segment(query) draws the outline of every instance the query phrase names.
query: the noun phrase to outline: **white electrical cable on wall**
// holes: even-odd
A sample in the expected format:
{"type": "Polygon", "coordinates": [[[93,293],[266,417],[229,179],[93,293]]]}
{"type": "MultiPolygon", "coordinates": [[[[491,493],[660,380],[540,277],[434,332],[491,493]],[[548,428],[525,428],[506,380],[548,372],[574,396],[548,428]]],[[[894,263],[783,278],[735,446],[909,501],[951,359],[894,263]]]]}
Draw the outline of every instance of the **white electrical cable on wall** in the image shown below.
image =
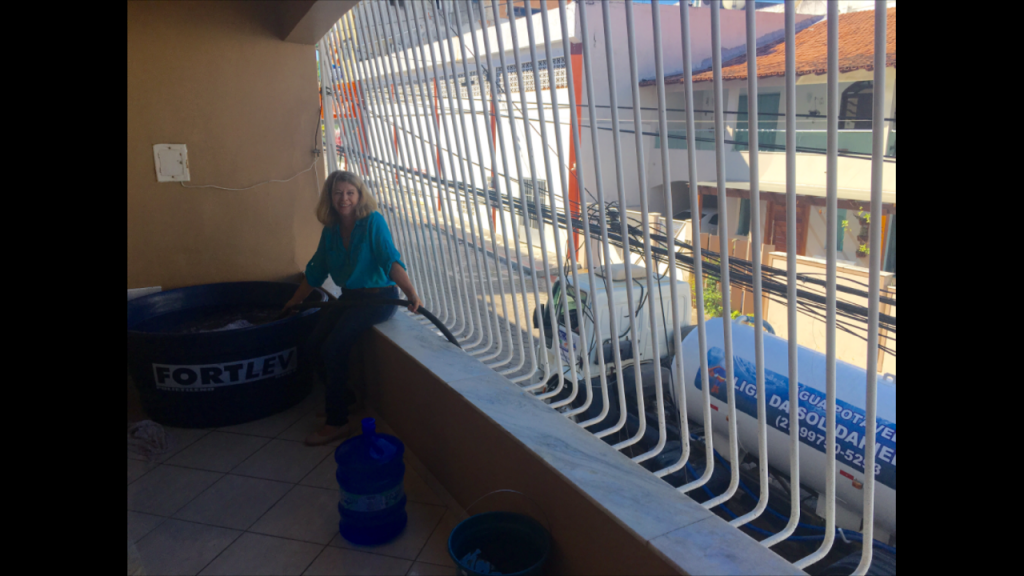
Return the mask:
{"type": "Polygon", "coordinates": [[[247,191],[267,184],[276,183],[286,183],[294,180],[303,174],[314,170],[315,167],[318,160],[314,160],[310,167],[296,174],[292,177],[286,180],[270,180],[245,188],[230,188],[213,185],[193,186],[188,186],[181,182],[181,187],[189,189],[215,189],[227,191],[247,191]]]}

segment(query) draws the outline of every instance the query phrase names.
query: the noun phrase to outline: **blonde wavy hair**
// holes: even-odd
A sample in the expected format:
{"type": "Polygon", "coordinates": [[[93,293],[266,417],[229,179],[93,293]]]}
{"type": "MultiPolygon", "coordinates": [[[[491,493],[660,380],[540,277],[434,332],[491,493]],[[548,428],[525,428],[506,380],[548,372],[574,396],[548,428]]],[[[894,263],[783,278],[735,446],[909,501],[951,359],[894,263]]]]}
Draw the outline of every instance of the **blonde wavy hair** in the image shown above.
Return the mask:
{"type": "Polygon", "coordinates": [[[377,201],[363,180],[356,173],[337,171],[327,176],[316,211],[319,222],[326,227],[332,227],[340,223],[340,216],[334,208],[332,198],[335,187],[340,183],[350,183],[360,192],[360,199],[356,209],[357,220],[364,219],[378,210],[377,201]]]}

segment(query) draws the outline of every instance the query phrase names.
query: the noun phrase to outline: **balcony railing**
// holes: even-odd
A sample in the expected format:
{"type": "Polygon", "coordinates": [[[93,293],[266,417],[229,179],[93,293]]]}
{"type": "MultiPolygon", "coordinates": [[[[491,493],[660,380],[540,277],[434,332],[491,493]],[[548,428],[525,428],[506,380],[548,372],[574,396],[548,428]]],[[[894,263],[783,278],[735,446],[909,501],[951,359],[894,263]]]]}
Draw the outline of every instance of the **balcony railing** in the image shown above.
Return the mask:
{"type": "MultiPolygon", "coordinates": [[[[871,157],[873,144],[873,130],[841,130],[839,136],[839,149],[841,154],[861,155],[871,157]]],[[[797,153],[827,154],[827,130],[797,130],[797,153]]],[[[759,151],[764,152],[776,152],[783,153],[787,151],[785,130],[759,130],[759,151]]],[[[715,130],[711,129],[697,129],[696,144],[698,150],[715,150],[715,130]]],[[[750,133],[749,129],[737,129],[733,131],[732,151],[749,152],[750,133]]],[[[687,150],[686,130],[670,130],[668,138],[671,150],[687,150]]],[[[895,131],[892,137],[889,156],[894,158],[895,142],[895,131]]],[[[654,148],[660,149],[663,139],[657,135],[654,148]]]]}
{"type": "MultiPolygon", "coordinates": [[[[873,148],[873,130],[841,130],[839,134],[839,153],[870,156],[873,148]]],[[[797,152],[804,153],[827,154],[828,130],[797,130],[797,152]]],[[[764,152],[786,152],[786,130],[759,130],[759,151],[764,152]]],[[[735,133],[735,150],[744,152],[749,151],[750,134],[749,130],[738,129],[735,133]]]]}
{"type": "MultiPolygon", "coordinates": [[[[884,516],[895,518],[895,411],[878,416],[879,377],[873,365],[863,371],[863,398],[839,402],[837,331],[861,333],[869,353],[880,349],[880,328],[895,334],[895,319],[881,314],[882,218],[871,219],[869,287],[859,290],[837,284],[838,253],[830,242],[825,280],[798,275],[796,156],[804,147],[824,150],[828,157],[827,235],[838,236],[838,157],[845,152],[872,156],[871,213],[882,214],[882,181],[886,130],[884,101],[877,99],[871,131],[839,131],[838,4],[829,2],[828,129],[822,132],[797,131],[795,98],[787,99],[785,129],[749,133],[752,238],[763,238],[758,160],[761,151],[785,152],[788,161],[787,270],[767,269],[756,248],[748,262],[701,249],[702,215],[694,209],[689,238],[680,238],[676,222],[653,215],[645,192],[638,208],[627,203],[627,189],[650,190],[644,169],[628,183],[624,164],[648,165],[643,130],[624,131],[623,125],[643,126],[642,108],[620,101],[619,84],[630,84],[632,102],[641,102],[637,43],[652,38],[658,81],[658,133],[685,138],[690,180],[717,172],[721,207],[726,205],[725,159],[728,151],[722,68],[721,5],[710,3],[715,99],[714,128],[698,130],[694,112],[691,9],[687,1],[639,20],[632,0],[625,3],[626,34],[613,36],[612,3],[560,5],[558,9],[488,28],[487,22],[501,22],[498,4],[443,1],[394,5],[364,0],[320,44],[327,101],[339,110],[357,110],[339,116],[343,157],[328,157],[329,167],[359,171],[375,191],[424,300],[471,354],[536,398],[711,509],[726,509],[736,525],[805,569],[827,558],[839,539],[865,541],[857,574],[867,573],[877,548],[896,552],[876,541],[876,489],[892,485],[884,516]],[[665,90],[665,46],[661,18],[670,13],[680,18],[687,112],[685,131],[670,132],[665,90]],[[683,274],[720,281],[725,318],[732,317],[730,290],[742,285],[753,293],[752,331],[727,321],[711,327],[705,313],[705,281],[681,289],[683,274]],[[801,312],[825,319],[828,351],[814,377],[820,379],[820,397],[801,384],[797,334],[801,312]],[[789,305],[788,359],[766,358],[765,299],[789,305]],[[837,480],[851,480],[862,498],[863,535],[838,529],[837,480]],[[570,13],[580,39],[603,27],[604,45],[582,42],[574,64],[555,71],[559,49],[569,60],[569,42],[553,47],[552,27],[571,39],[570,13]],[[757,460],[751,475],[740,466],[740,404],[755,423],[747,447],[757,460]],[[818,481],[820,526],[801,524],[810,480],[818,481]],[[612,149],[601,145],[598,111],[611,115],[612,149]],[[770,502],[777,479],[783,480],[788,510],[777,511],[770,502]],[[730,511],[729,504],[744,493],[755,504],[742,518],[730,511]],[[729,486],[717,495],[710,490],[718,470],[725,471],[729,486]],[[458,77],[474,79],[472,91],[443,88],[458,77]],[[715,150],[716,166],[698,165],[697,150],[715,150]],[[839,300],[839,292],[866,297],[867,307],[839,300]],[[618,51],[629,51],[629,70],[615,70],[618,51]],[[600,60],[609,85],[599,86],[593,70],[600,60]],[[780,517],[786,527],[767,533],[761,525],[780,517]],[[800,466],[805,452],[822,465],[810,470],[800,466]],[[684,339],[695,333],[695,354],[684,354],[684,339]],[[787,365],[783,373],[768,373],[767,360],[787,365]],[[736,359],[749,334],[750,360],[736,359]],[[559,81],[537,83],[525,70],[559,81]],[[822,289],[823,295],[800,288],[809,281],[822,289]],[[788,457],[769,460],[769,437],[775,451],[788,457]],[[693,395],[683,375],[697,374],[693,395]],[[596,166],[592,183],[580,166],[596,166]],[[812,549],[792,547],[812,540],[812,549]],[[642,265],[628,270],[623,259],[642,265]],[[746,488],[751,476],[760,490],[746,488]]],[[[886,1],[876,13],[875,92],[885,94],[886,1]]],[[[795,5],[786,3],[787,91],[796,94],[795,5]]],[[[757,19],[753,1],[747,7],[749,94],[757,94],[757,19]]],[[[670,147],[659,146],[663,182],[673,182],[670,147]]],[[[750,99],[747,117],[759,117],[757,99],[750,99]]],[[[663,203],[673,215],[673,196],[667,185],[663,203]]],[[[697,186],[690,186],[690,206],[700,206],[697,186]]],[[[730,230],[728,212],[721,211],[719,230],[730,230]]],[[[505,0],[508,15],[524,6],[505,0]]],[[[533,14],[532,2],[526,0],[522,14],[533,14]]]]}

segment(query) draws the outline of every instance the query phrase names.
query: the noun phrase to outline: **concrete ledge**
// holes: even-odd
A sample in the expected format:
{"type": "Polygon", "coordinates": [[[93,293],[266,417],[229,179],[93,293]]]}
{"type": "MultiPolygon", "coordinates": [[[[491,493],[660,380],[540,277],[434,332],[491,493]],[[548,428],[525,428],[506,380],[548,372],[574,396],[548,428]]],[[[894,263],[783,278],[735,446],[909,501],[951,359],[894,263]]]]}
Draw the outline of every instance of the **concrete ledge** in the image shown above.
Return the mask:
{"type": "Polygon", "coordinates": [[[464,509],[494,490],[510,489],[525,493],[539,505],[550,524],[556,547],[547,572],[554,574],[803,574],[791,565],[561,415],[542,404],[503,377],[417,323],[403,312],[376,328],[368,342],[363,373],[372,405],[464,509]]]}

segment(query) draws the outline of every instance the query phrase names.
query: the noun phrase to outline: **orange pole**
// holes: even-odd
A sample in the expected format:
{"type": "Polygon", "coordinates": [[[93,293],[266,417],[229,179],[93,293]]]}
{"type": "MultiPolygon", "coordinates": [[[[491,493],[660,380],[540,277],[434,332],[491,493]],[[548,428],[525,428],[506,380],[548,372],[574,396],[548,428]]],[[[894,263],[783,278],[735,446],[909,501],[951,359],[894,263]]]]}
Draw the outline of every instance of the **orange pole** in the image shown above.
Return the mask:
{"type": "Polygon", "coordinates": [[[881,244],[883,252],[882,253],[882,261],[884,266],[888,244],[887,246],[889,230],[890,215],[883,215],[882,218],[882,244],[881,244]]]}
{"type": "Polygon", "coordinates": [[[366,162],[366,129],[361,110],[361,106],[357,105],[359,101],[359,88],[356,82],[352,82],[348,84],[352,97],[352,107],[354,111],[353,115],[358,121],[361,130],[358,135],[361,154],[363,159],[362,165],[364,177],[369,174],[369,168],[366,162]]]}
{"type": "MultiPolygon", "coordinates": [[[[345,118],[357,118],[361,127],[365,130],[361,114],[356,104],[357,98],[357,88],[355,82],[348,82],[336,87],[338,91],[339,96],[343,97],[342,110],[338,110],[338,119],[345,118]]],[[[360,148],[361,155],[364,159],[362,163],[363,175],[368,174],[368,167],[365,160],[365,152],[366,148],[363,133],[356,133],[355,138],[360,148]]],[[[336,50],[332,50],[332,56],[339,71],[344,70],[340,53],[336,50]]],[[[346,170],[348,170],[348,154],[346,154],[346,170]]]]}
{"type": "MultiPolygon", "coordinates": [[[[332,115],[343,132],[347,132],[345,124],[342,120],[344,114],[342,109],[345,105],[344,100],[344,93],[337,84],[336,86],[332,80],[332,87],[338,96],[339,106],[332,115]]],[[[340,58],[337,50],[333,49],[329,52],[332,60],[331,64],[335,67],[340,66],[340,58]]],[[[350,163],[349,156],[350,151],[346,147],[346,153],[344,154],[345,166],[344,170],[348,172],[350,163]]],[[[331,145],[337,147],[338,143],[336,142],[331,145]]],[[[332,110],[334,108],[332,103],[332,110]]],[[[342,69],[339,67],[339,71],[342,69]]]]}
{"type": "MultiPolygon", "coordinates": [[[[571,164],[569,188],[570,198],[570,204],[568,208],[570,219],[580,219],[582,210],[578,171],[579,167],[576,160],[575,138],[570,138],[569,160],[571,164]]],[[[572,67],[574,85],[570,88],[574,90],[577,106],[577,119],[583,118],[582,103],[583,57],[582,44],[573,44],[571,50],[571,57],[568,64],[572,67]]],[[[575,251],[578,261],[580,249],[580,236],[576,228],[572,226],[573,247],[570,249],[575,251]]],[[[582,137],[582,127],[578,121],[579,136],[582,137]]],[[[569,259],[570,254],[566,253],[569,259]]]]}

